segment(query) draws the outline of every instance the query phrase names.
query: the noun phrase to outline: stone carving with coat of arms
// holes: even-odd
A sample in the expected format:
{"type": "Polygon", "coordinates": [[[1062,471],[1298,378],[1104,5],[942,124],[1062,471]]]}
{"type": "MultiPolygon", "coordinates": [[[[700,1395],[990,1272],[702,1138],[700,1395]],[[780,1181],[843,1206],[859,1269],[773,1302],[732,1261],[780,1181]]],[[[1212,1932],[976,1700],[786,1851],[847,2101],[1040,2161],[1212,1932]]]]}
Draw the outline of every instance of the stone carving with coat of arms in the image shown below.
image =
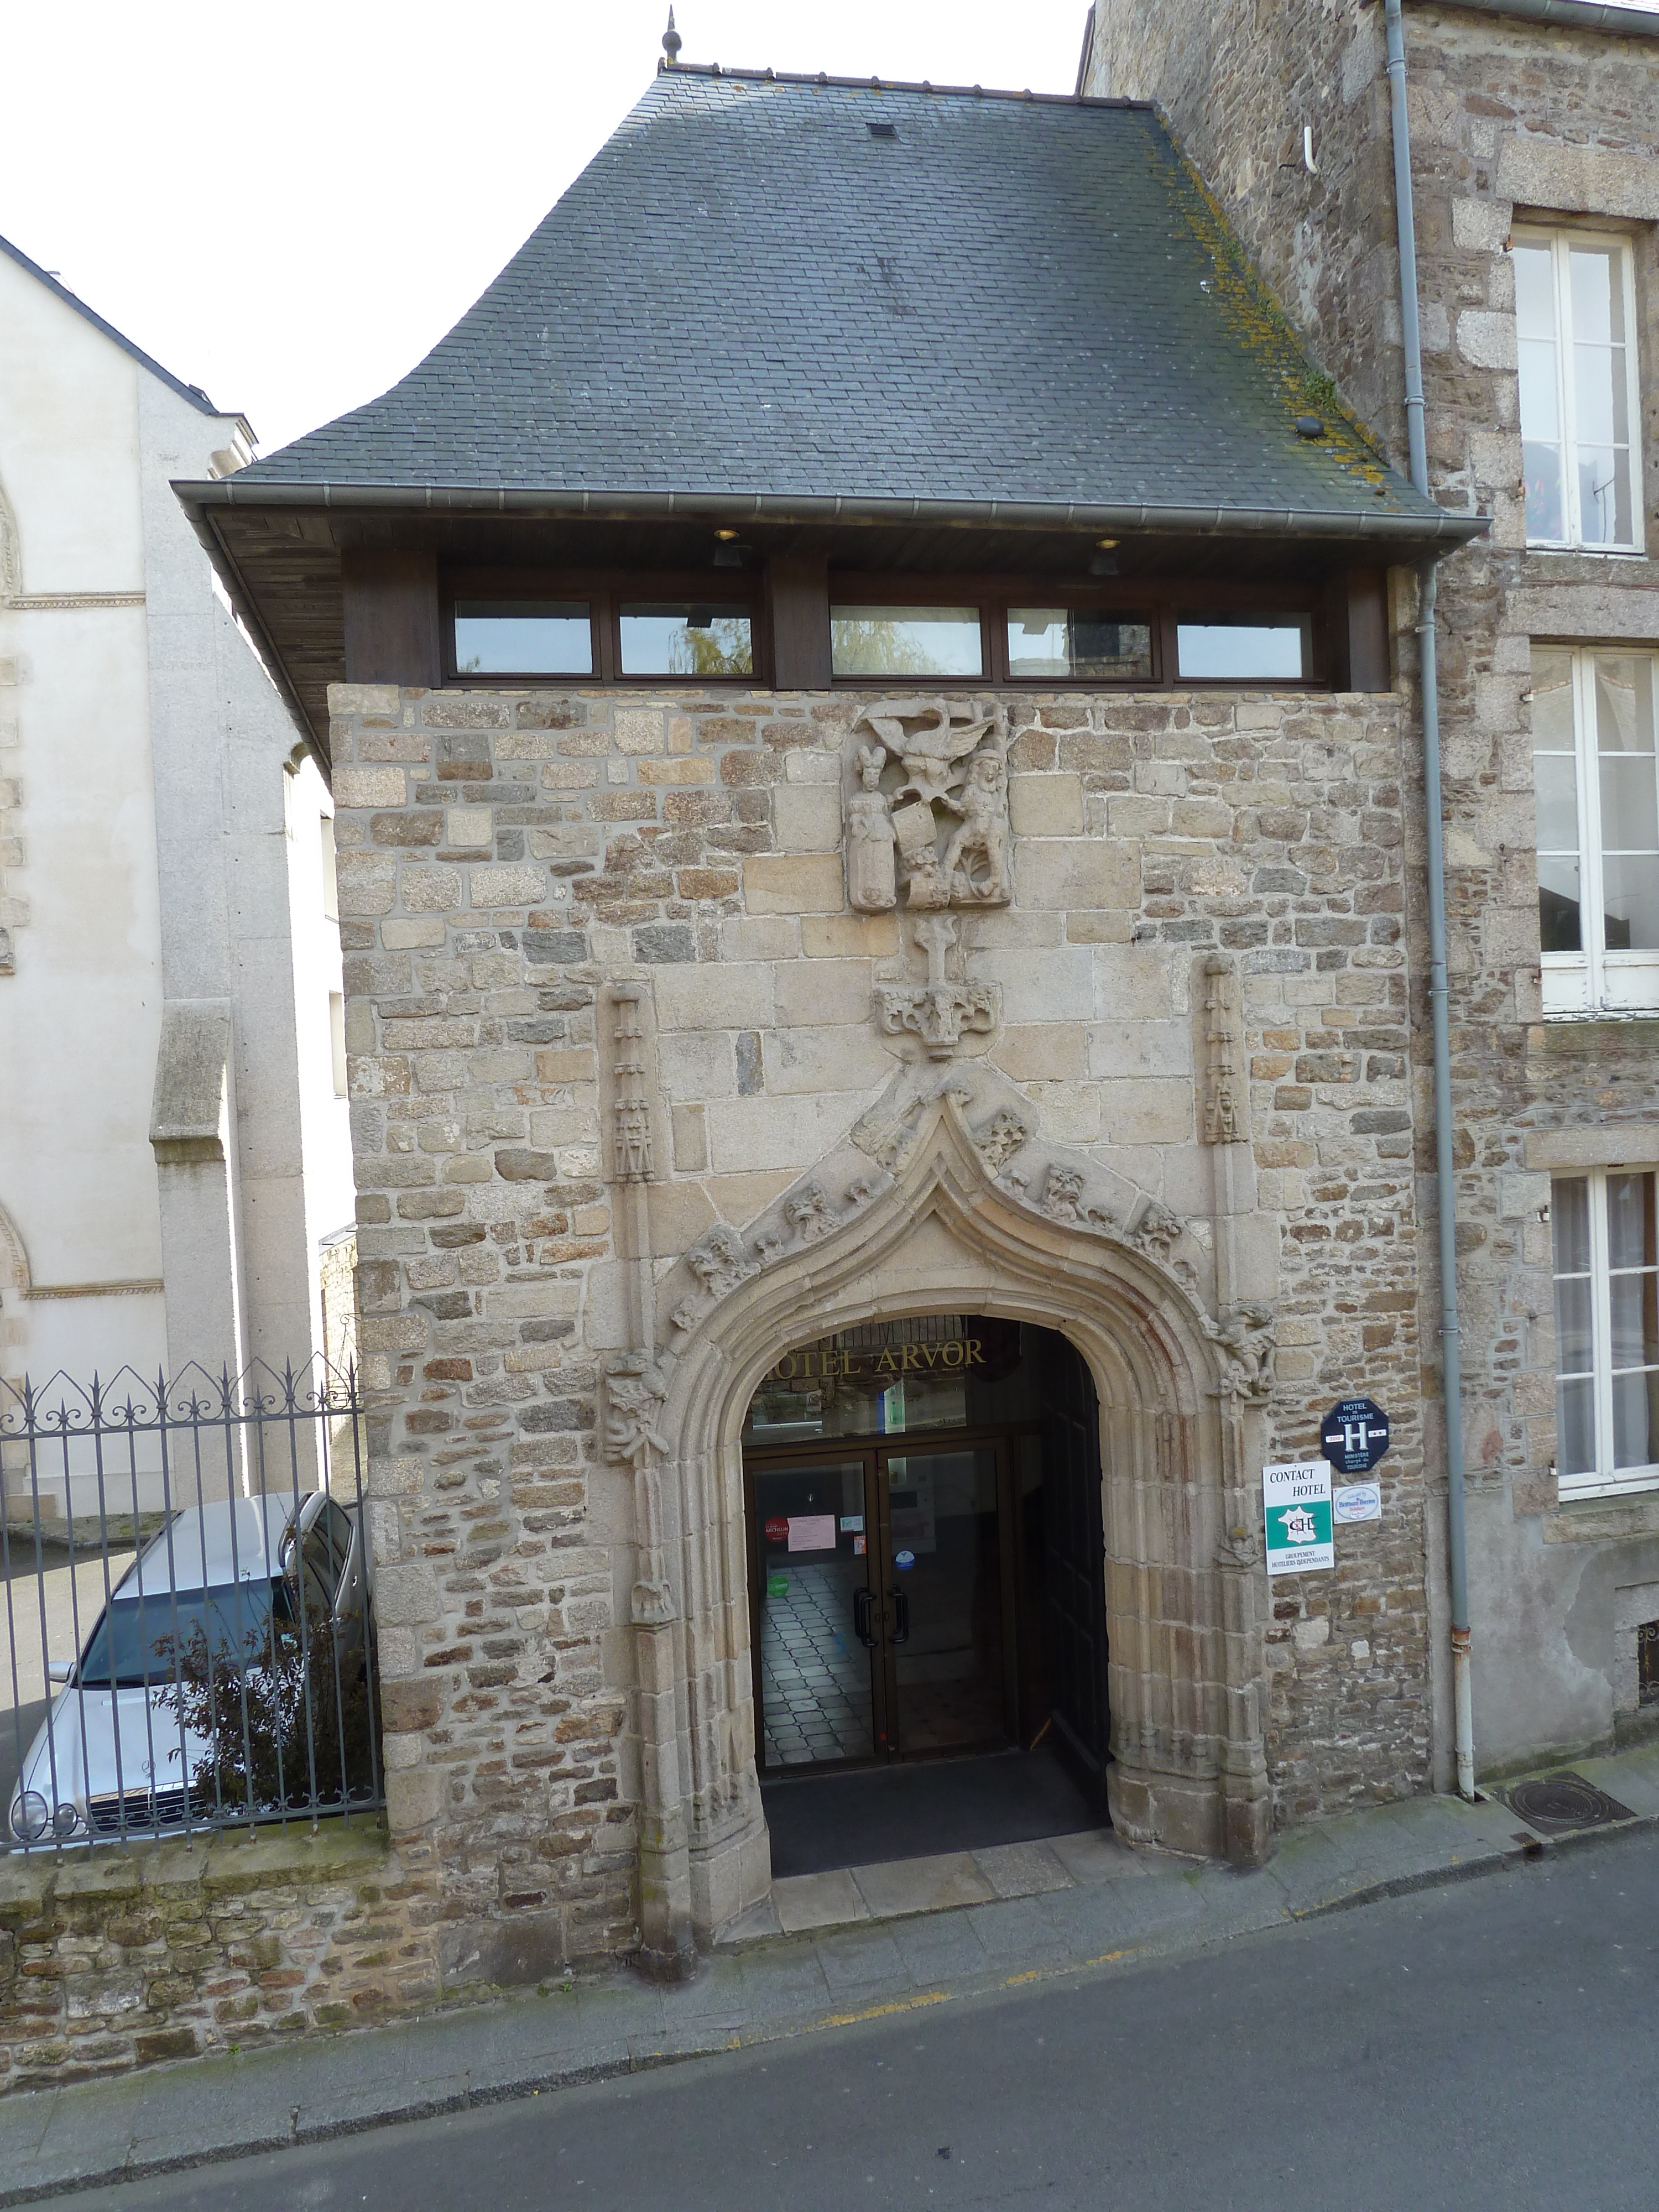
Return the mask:
{"type": "Polygon", "coordinates": [[[846,864],[848,902],[859,912],[884,912],[902,904],[915,910],[1005,906],[1012,896],[1006,758],[1009,732],[1005,708],[979,717],[969,705],[921,697],[883,699],[864,711],[854,727],[848,768],[850,783],[845,797],[846,864]]]}

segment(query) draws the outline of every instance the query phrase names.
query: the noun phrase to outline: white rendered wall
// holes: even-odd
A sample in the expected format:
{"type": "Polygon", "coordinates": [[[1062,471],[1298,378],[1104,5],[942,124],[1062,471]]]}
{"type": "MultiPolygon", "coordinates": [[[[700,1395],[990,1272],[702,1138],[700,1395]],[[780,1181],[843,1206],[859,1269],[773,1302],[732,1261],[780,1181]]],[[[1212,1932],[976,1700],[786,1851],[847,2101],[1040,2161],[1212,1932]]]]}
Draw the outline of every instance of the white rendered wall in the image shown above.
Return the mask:
{"type": "Polygon", "coordinates": [[[20,787],[4,880],[15,974],[0,976],[0,1199],[27,1252],[32,1294],[0,1285],[0,1372],[86,1376],[129,1364],[150,1375],[185,1360],[302,1365],[321,1345],[318,1243],[353,1218],[347,1105],[334,1096],[328,993],[340,990],[338,926],[325,914],[319,815],[332,805],[287,709],[219,591],[170,483],[222,472],[239,440],[237,420],[197,406],[10,259],[0,256],[0,475],[21,550],[21,597],[125,594],[133,605],[0,609],[0,775],[20,787]],[[149,1127],[163,1002],[228,1001],[232,1010],[231,1141],[223,1164],[157,1165],[149,1127]],[[167,1272],[168,1289],[53,1298],[42,1290],[156,1282],[167,1272]],[[219,1177],[226,1203],[201,1205],[202,1176],[219,1177]]]}
{"type": "Polygon", "coordinates": [[[307,1245],[313,1258],[313,1342],[323,1345],[318,1256],[323,1243],[355,1224],[355,1191],[350,1146],[349,1100],[337,1091],[330,999],[343,991],[337,893],[324,854],[323,823],[332,824],[333,803],[314,761],[307,755],[287,781],[290,910],[295,989],[294,1022],[297,1055],[307,1245]]]}
{"type": "MultiPolygon", "coordinates": [[[[8,869],[15,974],[0,980],[0,1197],[26,1248],[35,1295],[21,1304],[21,1343],[8,1346],[7,1371],[106,1373],[126,1362],[153,1371],[164,1358],[165,1322],[160,1293],[55,1297],[40,1292],[161,1275],[155,1167],[149,1139],[149,1104],[162,998],[144,606],[75,608],[0,607],[0,658],[16,680],[0,687],[1,772],[19,782],[21,864],[8,869]]],[[[15,263],[0,257],[0,474],[18,530],[23,595],[139,594],[146,583],[138,471],[137,365],[15,263]]]]}

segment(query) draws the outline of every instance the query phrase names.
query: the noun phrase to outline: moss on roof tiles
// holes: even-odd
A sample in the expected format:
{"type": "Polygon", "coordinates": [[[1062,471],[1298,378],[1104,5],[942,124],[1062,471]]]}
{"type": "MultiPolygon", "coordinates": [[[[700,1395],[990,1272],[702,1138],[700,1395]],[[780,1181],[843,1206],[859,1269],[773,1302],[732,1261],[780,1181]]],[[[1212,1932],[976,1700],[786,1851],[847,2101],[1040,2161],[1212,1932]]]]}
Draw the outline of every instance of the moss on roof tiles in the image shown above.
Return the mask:
{"type": "Polygon", "coordinates": [[[1146,106],[665,70],[466,316],[398,386],[244,471],[238,486],[320,483],[489,490],[885,498],[1279,511],[1329,517],[1431,513],[1328,396],[1217,205],[1146,106]],[[1312,391],[1328,434],[1308,441],[1294,428],[1312,391]]]}

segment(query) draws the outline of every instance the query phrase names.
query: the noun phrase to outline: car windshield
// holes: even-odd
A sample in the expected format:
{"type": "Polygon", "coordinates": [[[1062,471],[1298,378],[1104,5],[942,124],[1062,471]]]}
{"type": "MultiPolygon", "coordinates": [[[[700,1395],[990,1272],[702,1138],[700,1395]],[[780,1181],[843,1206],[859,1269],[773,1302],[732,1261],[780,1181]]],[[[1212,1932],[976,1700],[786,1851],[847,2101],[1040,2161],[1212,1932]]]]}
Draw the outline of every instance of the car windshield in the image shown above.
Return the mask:
{"type": "Polygon", "coordinates": [[[289,1585],[282,1579],[246,1581],[175,1594],[163,1590],[112,1598],[93,1634],[76,1674],[80,1686],[109,1687],[154,1685],[174,1679],[174,1651],[185,1673],[239,1672],[269,1660],[274,1636],[291,1635],[294,1610],[289,1585]]]}

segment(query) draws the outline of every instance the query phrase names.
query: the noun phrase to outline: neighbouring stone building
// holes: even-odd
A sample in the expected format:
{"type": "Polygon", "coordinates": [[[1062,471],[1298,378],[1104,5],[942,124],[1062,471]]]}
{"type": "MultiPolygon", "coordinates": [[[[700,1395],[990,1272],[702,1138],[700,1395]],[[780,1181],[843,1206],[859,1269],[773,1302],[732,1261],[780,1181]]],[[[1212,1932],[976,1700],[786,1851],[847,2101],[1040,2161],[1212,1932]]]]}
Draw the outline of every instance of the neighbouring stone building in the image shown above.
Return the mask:
{"type": "MultiPolygon", "coordinates": [[[[168,485],[179,474],[227,476],[252,457],[249,427],[163,370],[15,248],[0,240],[0,1036],[5,1064],[0,1127],[0,1385],[8,1486],[28,1485],[14,1391],[64,1372],[76,1387],[113,1375],[304,1362],[323,1347],[320,1243],[349,1224],[351,1200],[343,1054],[333,1052],[330,1002],[341,1013],[337,923],[332,915],[331,799],[298,726],[236,620],[168,485]]],[[[88,1458],[73,1476],[79,1509],[97,1510],[97,1476],[88,1458]]],[[[62,1463],[38,1468],[47,1512],[64,1508],[62,1463]]],[[[160,1474],[144,1462],[142,1505],[161,1504],[160,1474]]]]}
{"type": "Polygon", "coordinates": [[[538,1978],[561,1961],[620,1950],[669,1972],[768,1893],[768,1792],[809,1769],[1058,1737],[1127,1841],[1258,1862],[1284,1824],[1429,1787],[1435,1753],[1409,1030],[1418,981],[1406,927],[1413,732],[1390,659],[1390,573],[1486,527],[1419,497],[1342,413],[1149,106],[670,67],[477,307],[392,393],[233,477],[179,490],[331,762],[339,862],[391,1838],[429,1937],[387,1968],[389,1989],[538,1978]],[[1310,1458],[1332,1399],[1364,1390],[1395,1416],[1377,1518],[1342,1530],[1332,1572],[1267,1582],[1261,1545],[1262,1465],[1310,1458]]]}
{"type": "MultiPolygon", "coordinates": [[[[1656,1325],[1654,1179],[1659,1153],[1659,836],[1653,764],[1659,575],[1647,544],[1659,502],[1659,15],[1571,0],[1410,0],[1402,10],[1429,471],[1434,497],[1449,512],[1491,516],[1492,528],[1445,562],[1438,588],[1444,804],[1475,1751],[1486,1773],[1573,1753],[1646,1724],[1659,1693],[1659,1325],[1656,1325]]],[[[1316,360],[1382,448],[1403,465],[1408,443],[1384,6],[1377,0],[1262,6],[1255,0],[1097,0],[1082,61],[1080,89],[1156,101],[1316,360]]],[[[1419,1000],[1412,1031],[1419,1227],[1418,1328],[1427,1399],[1439,1391],[1430,1036],[1419,1000]]],[[[1422,945],[1424,825],[1410,716],[1406,727],[1411,943],[1422,945]]],[[[1391,623],[1404,686],[1414,667],[1414,580],[1398,570],[1391,623]]],[[[1442,1412],[1425,1407],[1431,1492],[1443,1481],[1442,1412]]],[[[1449,1737],[1443,1674],[1438,1741],[1449,1737]]]]}

